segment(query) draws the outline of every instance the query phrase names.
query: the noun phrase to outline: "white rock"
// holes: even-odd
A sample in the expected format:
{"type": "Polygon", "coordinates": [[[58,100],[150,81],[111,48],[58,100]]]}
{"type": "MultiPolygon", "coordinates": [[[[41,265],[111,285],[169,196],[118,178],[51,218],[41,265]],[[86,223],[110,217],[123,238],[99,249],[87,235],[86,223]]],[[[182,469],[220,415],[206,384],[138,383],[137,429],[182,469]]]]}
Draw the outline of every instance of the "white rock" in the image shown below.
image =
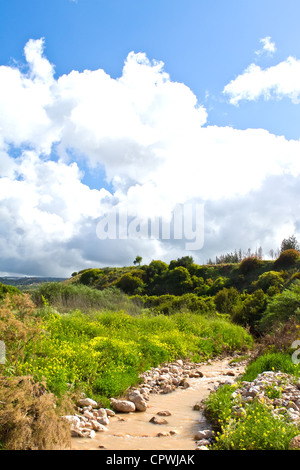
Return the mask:
{"type": "Polygon", "coordinates": [[[137,411],[146,411],[147,407],[147,404],[145,400],[138,390],[132,390],[128,395],[128,397],[129,401],[134,403],[137,411]]]}
{"type": "Polygon", "coordinates": [[[214,435],[213,431],[212,431],[208,429],[204,430],[201,430],[196,433],[194,437],[194,440],[197,440],[208,439],[214,436],[214,435]]]}
{"type": "Polygon", "coordinates": [[[80,425],[80,418],[74,415],[65,415],[67,416],[63,416],[63,418],[67,419],[72,426],[77,427],[80,425]]]}
{"type": "Polygon", "coordinates": [[[89,398],[83,398],[78,401],[78,405],[82,407],[86,406],[90,406],[94,407],[98,406],[97,402],[89,398]]]}
{"type": "Polygon", "coordinates": [[[115,411],[127,413],[136,411],[136,407],[134,403],[130,401],[126,400],[121,400],[111,399],[111,405],[115,411]]]}
{"type": "Polygon", "coordinates": [[[93,430],[99,432],[107,431],[107,428],[106,427],[95,420],[92,420],[91,422],[93,430]]]}
{"type": "Polygon", "coordinates": [[[100,417],[95,420],[101,425],[104,425],[105,426],[109,425],[109,418],[107,417],[100,417]]]}

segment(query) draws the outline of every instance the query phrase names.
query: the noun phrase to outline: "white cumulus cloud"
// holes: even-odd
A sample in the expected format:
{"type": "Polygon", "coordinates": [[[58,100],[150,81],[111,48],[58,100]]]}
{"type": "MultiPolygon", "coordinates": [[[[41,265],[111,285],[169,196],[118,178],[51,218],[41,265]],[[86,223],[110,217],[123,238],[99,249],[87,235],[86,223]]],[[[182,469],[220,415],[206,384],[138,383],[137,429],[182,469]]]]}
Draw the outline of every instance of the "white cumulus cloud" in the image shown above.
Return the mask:
{"type": "MultiPolygon", "coordinates": [[[[169,216],[176,204],[203,200],[207,206],[205,248],[215,250],[214,239],[225,249],[232,250],[239,233],[247,245],[267,238],[276,239],[277,222],[283,219],[287,227],[298,226],[289,211],[287,220],[271,211],[264,233],[265,213],[261,199],[267,193],[269,178],[289,178],[296,181],[300,174],[299,154],[300,142],[276,136],[263,129],[240,130],[227,127],[207,126],[207,111],[194,94],[185,84],[172,81],[161,61],[150,61],[144,53],[128,53],[120,78],[112,78],[103,69],[74,71],[54,79],[54,67],[44,55],[44,39],[28,41],[25,47],[27,69],[7,66],[0,66],[0,119],[0,243],[1,271],[37,274],[69,275],[72,271],[95,265],[130,264],[138,252],[149,259],[182,256],[182,245],[178,242],[152,240],[97,240],[96,225],[100,217],[116,206],[127,208],[131,214],[145,218],[160,215],[169,216]],[[111,193],[100,186],[95,190],[83,183],[82,162],[96,173],[103,170],[112,188],[111,193]],[[242,199],[255,215],[260,237],[239,225],[239,218],[247,220],[241,206],[242,199]],[[274,221],[274,230],[270,236],[270,224],[274,221]]],[[[224,88],[233,103],[271,93],[288,94],[295,99],[298,93],[296,77],[288,78],[288,69],[295,71],[299,64],[295,59],[290,58],[275,69],[263,70],[253,65],[242,75],[224,88]]],[[[287,195],[291,185],[285,184],[287,195]]]]}
{"type": "Polygon", "coordinates": [[[266,100],[273,99],[280,99],[287,97],[295,104],[299,104],[300,86],[300,61],[292,57],[288,57],[285,61],[281,62],[274,66],[264,69],[253,63],[240,75],[224,87],[223,93],[229,97],[230,103],[237,105],[240,101],[245,100],[251,101],[256,100],[262,97],[266,100]]]}

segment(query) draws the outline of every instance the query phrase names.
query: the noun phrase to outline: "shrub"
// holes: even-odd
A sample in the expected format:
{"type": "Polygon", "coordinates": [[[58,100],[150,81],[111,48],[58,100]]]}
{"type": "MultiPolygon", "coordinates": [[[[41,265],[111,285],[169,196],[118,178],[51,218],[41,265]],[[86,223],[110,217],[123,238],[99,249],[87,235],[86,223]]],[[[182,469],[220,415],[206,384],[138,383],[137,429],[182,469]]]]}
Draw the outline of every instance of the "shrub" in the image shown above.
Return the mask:
{"type": "Polygon", "coordinates": [[[232,287],[228,289],[224,288],[217,293],[214,298],[214,302],[216,306],[217,311],[220,313],[228,314],[232,314],[233,312],[234,307],[240,302],[240,295],[236,288],[232,287]]]}
{"type": "Polygon", "coordinates": [[[131,295],[138,293],[143,289],[144,285],[144,284],[141,278],[133,275],[134,274],[128,273],[122,276],[116,284],[124,293],[131,295]]]}
{"type": "Polygon", "coordinates": [[[99,269],[90,269],[81,274],[79,282],[82,284],[89,286],[91,286],[103,276],[103,272],[99,269]]]}
{"type": "Polygon", "coordinates": [[[272,287],[278,288],[282,288],[284,281],[282,274],[276,271],[267,271],[269,272],[265,272],[259,276],[257,281],[252,282],[252,287],[255,289],[261,289],[265,292],[266,292],[272,287]]]}
{"type": "Polygon", "coordinates": [[[6,296],[7,294],[11,295],[12,294],[21,294],[21,291],[17,288],[13,286],[8,286],[1,283],[0,284],[0,300],[3,300],[6,296]]]}
{"type": "Polygon", "coordinates": [[[246,274],[256,269],[261,266],[262,262],[258,258],[254,256],[250,256],[242,260],[241,264],[240,262],[239,270],[244,274],[246,274]]]}
{"type": "Polygon", "coordinates": [[[259,323],[259,328],[262,332],[271,331],[276,325],[286,323],[291,317],[300,318],[300,314],[299,310],[300,306],[300,283],[298,280],[288,288],[284,290],[281,294],[278,294],[268,300],[267,308],[261,319],[259,323]]]}
{"type": "Polygon", "coordinates": [[[245,294],[243,300],[238,304],[234,307],[232,315],[232,320],[237,323],[244,326],[249,326],[252,333],[256,333],[257,331],[258,325],[265,311],[267,303],[267,297],[264,293],[262,289],[258,289],[252,294],[245,294]]]}
{"type": "Polygon", "coordinates": [[[32,302],[28,294],[14,294],[9,297],[8,294],[0,306],[0,340],[4,342],[6,349],[6,360],[5,365],[14,369],[15,373],[17,373],[19,366],[25,361],[27,348],[37,341],[42,330],[39,319],[36,317],[35,306],[32,302]]]}
{"type": "MultiPolygon", "coordinates": [[[[0,441],[6,450],[41,450],[60,449],[70,446],[70,427],[66,420],[62,419],[60,415],[66,411],[57,401],[53,394],[46,392],[44,385],[33,381],[32,377],[25,376],[23,377],[0,377],[0,441]]],[[[73,409],[68,402],[67,410],[73,409]]]]}
{"type": "Polygon", "coordinates": [[[275,260],[274,265],[275,268],[289,268],[295,265],[297,261],[298,261],[300,256],[300,252],[294,249],[289,249],[282,252],[279,257],[275,260]]]}
{"type": "Polygon", "coordinates": [[[216,439],[215,450],[288,450],[291,439],[300,433],[297,426],[282,419],[275,417],[267,406],[254,400],[254,402],[246,406],[246,414],[241,418],[237,419],[233,419],[221,430],[223,431],[216,439]]]}

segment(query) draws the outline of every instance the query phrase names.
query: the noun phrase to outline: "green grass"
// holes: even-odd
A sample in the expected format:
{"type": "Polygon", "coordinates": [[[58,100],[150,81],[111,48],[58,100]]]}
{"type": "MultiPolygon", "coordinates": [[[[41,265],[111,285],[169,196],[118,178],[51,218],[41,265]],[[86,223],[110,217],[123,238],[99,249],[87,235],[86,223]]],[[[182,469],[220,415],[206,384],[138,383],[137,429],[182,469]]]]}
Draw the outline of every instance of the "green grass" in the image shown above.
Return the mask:
{"type": "Polygon", "coordinates": [[[80,284],[66,284],[58,282],[49,282],[42,285],[30,292],[32,299],[37,306],[41,307],[46,304],[56,308],[62,312],[78,309],[85,312],[93,310],[119,310],[123,309],[132,314],[140,313],[141,309],[136,302],[131,300],[121,291],[115,287],[110,287],[103,290],[98,290],[94,288],[80,284]]]}
{"type": "Polygon", "coordinates": [[[246,413],[244,417],[237,419],[233,419],[223,428],[221,433],[217,435],[215,445],[213,446],[214,450],[288,450],[291,439],[295,436],[299,434],[299,428],[292,424],[282,419],[275,418],[266,406],[255,401],[246,406],[246,413]]]}
{"type": "Polygon", "coordinates": [[[45,377],[49,390],[58,395],[62,394],[71,386],[80,388],[91,396],[102,400],[122,394],[128,387],[137,383],[139,374],[143,371],[166,361],[189,357],[197,361],[227,352],[246,350],[252,346],[252,338],[243,328],[222,319],[208,319],[196,314],[188,314],[178,313],[171,316],[145,314],[136,316],[129,315],[123,312],[92,312],[88,314],[78,311],[60,314],[46,307],[40,313],[43,318],[43,333],[39,339],[27,352],[26,359],[18,370],[24,374],[31,374],[40,380],[45,377]]]}
{"type": "Polygon", "coordinates": [[[298,365],[293,363],[291,355],[281,352],[276,352],[272,353],[267,353],[259,357],[255,360],[250,363],[247,368],[241,380],[248,381],[253,381],[257,376],[259,374],[265,371],[281,371],[281,372],[293,375],[298,376],[300,375],[300,369],[298,365]]]}
{"type": "MultiPolygon", "coordinates": [[[[219,430],[217,434],[216,440],[212,447],[215,450],[288,450],[290,442],[292,438],[300,433],[299,427],[290,422],[285,417],[276,418],[272,415],[271,410],[267,405],[256,400],[247,404],[238,401],[232,395],[236,386],[225,385],[218,388],[216,392],[210,394],[205,403],[207,415],[219,430]],[[245,412],[236,414],[234,406],[241,406],[245,412]]],[[[295,376],[299,376],[299,366],[292,363],[291,356],[280,352],[264,354],[249,364],[240,381],[252,381],[261,373],[265,371],[280,371],[295,376]]],[[[266,396],[270,398],[280,397],[280,392],[271,386],[266,391],[266,396]]]]}

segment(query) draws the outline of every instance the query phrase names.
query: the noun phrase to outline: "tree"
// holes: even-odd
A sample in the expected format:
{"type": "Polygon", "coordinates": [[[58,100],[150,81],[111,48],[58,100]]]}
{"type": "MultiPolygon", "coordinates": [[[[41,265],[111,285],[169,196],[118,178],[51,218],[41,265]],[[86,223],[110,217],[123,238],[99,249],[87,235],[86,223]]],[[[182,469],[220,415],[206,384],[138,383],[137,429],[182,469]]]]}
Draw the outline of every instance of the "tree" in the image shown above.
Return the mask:
{"type": "Polygon", "coordinates": [[[295,236],[293,235],[283,240],[281,244],[281,250],[280,248],[281,253],[289,249],[293,249],[298,251],[300,250],[300,246],[295,236]]]}
{"type": "Polygon", "coordinates": [[[142,262],[142,257],[137,255],[134,261],[132,262],[136,265],[137,263],[140,267],[140,263],[142,262]]]}

